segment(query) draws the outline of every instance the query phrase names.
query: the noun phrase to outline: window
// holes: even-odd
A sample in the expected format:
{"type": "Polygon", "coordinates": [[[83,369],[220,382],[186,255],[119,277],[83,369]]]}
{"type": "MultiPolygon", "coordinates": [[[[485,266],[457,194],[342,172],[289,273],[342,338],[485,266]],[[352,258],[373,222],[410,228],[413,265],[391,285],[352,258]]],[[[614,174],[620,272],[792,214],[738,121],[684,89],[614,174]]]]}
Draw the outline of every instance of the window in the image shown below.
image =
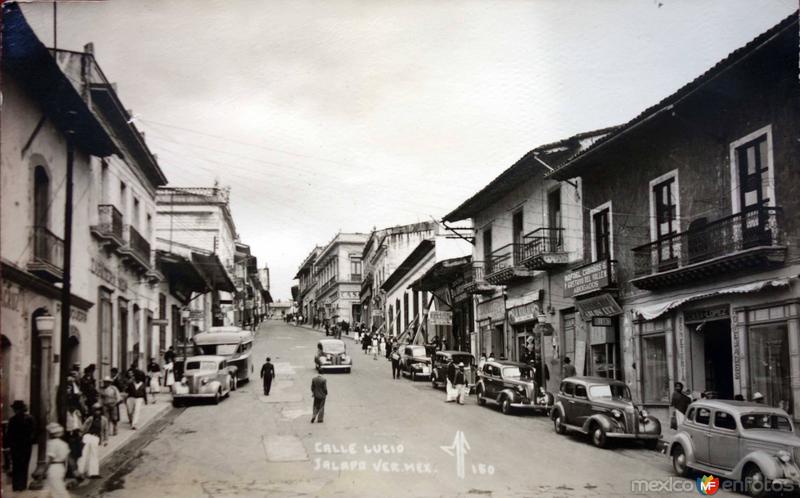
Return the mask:
{"type": "Polygon", "coordinates": [[[133,224],[136,229],[139,230],[141,229],[140,224],[140,203],[137,197],[133,197],[133,214],[132,212],[133,220],[133,224]]]}
{"type": "Polygon", "coordinates": [[[694,415],[695,409],[694,407],[691,407],[688,411],[686,415],[686,417],[688,420],[692,420],[694,415]]]}
{"type": "Polygon", "coordinates": [[[587,398],[587,395],[586,386],[582,385],[575,385],[574,393],[576,397],[583,398],[587,398]]]}
{"type": "Polygon", "coordinates": [[[767,413],[746,414],[740,418],[743,428],[747,430],[754,429],[769,429],[793,433],[793,427],[789,420],[785,417],[780,415],[767,413]]]}
{"type": "Polygon", "coordinates": [[[568,382],[564,382],[563,384],[562,382],[561,390],[563,394],[567,395],[572,396],[574,391],[574,386],[572,383],[568,382]]]}
{"type": "Polygon", "coordinates": [[[591,227],[592,233],[592,251],[595,261],[611,258],[612,243],[611,224],[611,205],[610,202],[591,211],[591,217],[592,223],[591,227]]]}
{"type": "Polygon", "coordinates": [[[403,322],[404,324],[404,328],[408,328],[410,320],[409,319],[409,297],[408,292],[405,292],[403,298],[403,312],[404,318],[403,322]]]}
{"type": "Polygon", "coordinates": [[[522,243],[523,233],[524,230],[523,225],[523,213],[522,208],[513,214],[512,221],[512,240],[514,244],[518,244],[522,243]]]}
{"type": "Polygon", "coordinates": [[[127,204],[127,187],[124,182],[120,182],[120,199],[119,210],[124,216],[128,209],[127,204]]]}
{"type": "Polygon", "coordinates": [[[490,261],[491,257],[492,249],[492,231],[490,227],[484,229],[482,238],[483,254],[483,258],[484,262],[490,261]]]}
{"type": "Polygon", "coordinates": [[[650,403],[664,403],[669,402],[670,398],[669,382],[667,364],[666,335],[650,336],[642,337],[641,347],[642,349],[642,375],[643,393],[644,401],[650,403]]]}
{"type": "Polygon", "coordinates": [[[750,388],[752,393],[759,392],[765,397],[765,403],[771,406],[782,408],[791,414],[793,410],[793,402],[789,358],[788,332],[786,323],[749,326],[748,335],[750,374],[750,388]]]}
{"type": "Polygon", "coordinates": [[[570,313],[568,314],[564,314],[563,318],[564,342],[563,348],[565,357],[569,357],[574,365],[575,359],[575,313],[570,313]]]}
{"type": "Polygon", "coordinates": [[[50,192],[50,180],[48,174],[43,166],[37,166],[34,171],[34,226],[45,228],[49,228],[49,212],[50,202],[49,198],[50,192]]]}
{"type": "Polygon", "coordinates": [[[697,424],[704,425],[708,425],[710,420],[710,413],[711,413],[709,409],[700,407],[697,410],[695,421],[697,424]]]}
{"type": "Polygon", "coordinates": [[[731,165],[731,180],[734,187],[732,194],[732,213],[744,212],[762,205],[774,206],[774,176],[772,150],[772,141],[771,124],[754,132],[732,143],[730,147],[731,165]]]}
{"type": "Polygon", "coordinates": [[[714,427],[723,429],[732,430],[736,430],[736,422],[733,416],[725,412],[721,411],[716,411],[714,417],[714,427]]]}
{"type": "Polygon", "coordinates": [[[651,188],[651,238],[659,242],[657,249],[659,263],[674,262],[679,254],[680,249],[678,245],[679,239],[672,236],[679,232],[679,221],[678,212],[679,208],[678,197],[677,171],[673,171],[650,182],[651,188]]]}
{"type": "Polygon", "coordinates": [[[560,187],[553,190],[548,193],[548,216],[549,228],[553,230],[550,237],[551,245],[550,249],[554,252],[563,250],[562,216],[561,207],[561,194],[560,187]]]}

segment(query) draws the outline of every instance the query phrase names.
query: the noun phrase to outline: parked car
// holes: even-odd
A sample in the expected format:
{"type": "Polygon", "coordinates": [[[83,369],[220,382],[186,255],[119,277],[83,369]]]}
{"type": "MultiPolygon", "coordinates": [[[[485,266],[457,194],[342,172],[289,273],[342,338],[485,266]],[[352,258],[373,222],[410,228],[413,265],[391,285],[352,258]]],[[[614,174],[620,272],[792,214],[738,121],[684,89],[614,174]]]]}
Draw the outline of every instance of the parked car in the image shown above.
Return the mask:
{"type": "Polygon", "coordinates": [[[496,403],[504,414],[510,414],[513,409],[522,408],[547,413],[552,408],[554,397],[541,386],[536,386],[533,375],[533,369],[527,364],[509,361],[501,360],[485,363],[475,388],[478,403],[484,406],[488,400],[496,403]]]}
{"type": "Polygon", "coordinates": [[[685,419],[667,450],[675,471],[679,476],[686,476],[693,470],[743,482],[745,490],[752,496],[765,496],[767,489],[780,489],[797,493],[800,488],[800,437],[795,435],[791,417],[783,410],[749,402],[726,400],[703,400],[692,403],[688,408],[685,419]]]}
{"type": "Polygon", "coordinates": [[[345,344],[342,340],[334,339],[323,339],[318,342],[315,358],[315,368],[320,372],[330,370],[341,370],[350,373],[352,366],[352,359],[347,353],[345,344]]]}
{"type": "Polygon", "coordinates": [[[631,399],[630,390],[624,382],[602,377],[571,377],[562,381],[552,414],[555,431],[559,434],[564,434],[568,431],[574,431],[589,435],[594,445],[598,447],[606,447],[609,439],[627,439],[644,441],[649,448],[654,449],[658,446],[661,435],[661,425],[657,418],[649,415],[646,410],[636,406],[631,399]]]}
{"type": "Polygon", "coordinates": [[[178,406],[184,402],[195,398],[210,399],[217,405],[221,399],[228,396],[234,384],[237,373],[237,367],[228,365],[226,358],[222,356],[202,355],[187,357],[185,364],[184,373],[180,381],[174,384],[172,390],[172,397],[173,405],[178,406]]]}
{"type": "Polygon", "coordinates": [[[431,373],[431,358],[427,354],[425,346],[419,345],[406,345],[402,347],[400,363],[401,374],[410,376],[411,380],[415,381],[420,377],[430,377],[431,373]]]}
{"type": "Polygon", "coordinates": [[[194,346],[194,354],[201,355],[217,355],[226,357],[229,366],[237,366],[237,376],[233,387],[234,391],[239,383],[249,382],[249,376],[254,370],[251,359],[251,354],[254,342],[254,336],[252,332],[233,326],[210,327],[208,331],[194,335],[191,340],[194,346]]]}
{"type": "Polygon", "coordinates": [[[447,370],[448,366],[451,361],[456,365],[463,362],[465,366],[465,375],[467,382],[467,388],[469,393],[473,392],[476,382],[476,369],[474,356],[470,353],[459,351],[435,351],[432,356],[431,379],[432,386],[435,388],[446,386],[447,380],[447,370]]]}

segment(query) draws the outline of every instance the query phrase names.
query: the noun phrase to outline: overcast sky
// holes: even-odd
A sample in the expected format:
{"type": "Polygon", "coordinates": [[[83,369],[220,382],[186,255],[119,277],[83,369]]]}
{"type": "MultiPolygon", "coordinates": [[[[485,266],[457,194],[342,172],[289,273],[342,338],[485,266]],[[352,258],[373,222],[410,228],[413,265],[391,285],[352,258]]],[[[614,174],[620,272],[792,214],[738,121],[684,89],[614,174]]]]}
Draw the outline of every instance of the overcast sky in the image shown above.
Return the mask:
{"type": "MultiPolygon", "coordinates": [[[[232,188],[232,210],[241,238],[272,271],[272,296],[287,299],[297,267],[314,245],[327,243],[338,230],[367,232],[372,228],[441,218],[533,147],[581,132],[624,122],[669,94],[798,8],[798,0],[687,0],[375,1],[112,0],[58,5],[58,47],[77,50],[92,40],[98,61],[128,108],[132,109],[172,186],[210,186],[216,179],[232,188]]],[[[52,45],[52,5],[41,3],[22,6],[27,18],[45,44],[52,45]]]]}

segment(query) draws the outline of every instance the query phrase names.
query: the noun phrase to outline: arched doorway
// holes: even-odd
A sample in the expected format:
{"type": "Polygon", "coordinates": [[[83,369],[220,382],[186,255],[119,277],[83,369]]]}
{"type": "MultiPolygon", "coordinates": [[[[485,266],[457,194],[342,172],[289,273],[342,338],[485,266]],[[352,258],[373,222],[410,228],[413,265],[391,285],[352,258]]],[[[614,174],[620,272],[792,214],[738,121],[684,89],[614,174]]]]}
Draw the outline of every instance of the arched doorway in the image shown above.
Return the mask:
{"type": "Polygon", "coordinates": [[[3,420],[7,420],[11,415],[10,401],[12,400],[10,393],[10,384],[9,375],[11,371],[11,341],[4,335],[0,335],[0,357],[2,360],[2,370],[0,374],[2,378],[2,398],[3,402],[2,407],[2,414],[3,420]]]}
{"type": "Polygon", "coordinates": [[[49,228],[49,215],[50,193],[50,180],[46,170],[43,166],[37,166],[34,171],[34,226],[38,227],[49,228]]]}
{"type": "Polygon", "coordinates": [[[72,325],[70,328],[70,334],[66,346],[66,356],[65,358],[69,366],[80,365],[81,360],[80,349],[80,332],[76,326],[72,325]]]}

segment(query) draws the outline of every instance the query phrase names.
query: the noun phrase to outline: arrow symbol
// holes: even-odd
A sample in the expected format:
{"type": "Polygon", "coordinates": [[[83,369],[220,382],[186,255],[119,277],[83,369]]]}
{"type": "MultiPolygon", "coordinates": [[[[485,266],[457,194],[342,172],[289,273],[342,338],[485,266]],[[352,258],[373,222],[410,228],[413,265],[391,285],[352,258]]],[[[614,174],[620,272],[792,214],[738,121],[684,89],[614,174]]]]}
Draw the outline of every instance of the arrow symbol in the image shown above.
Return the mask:
{"type": "Polygon", "coordinates": [[[456,457],[456,468],[457,474],[460,479],[464,479],[465,473],[465,465],[464,458],[466,453],[468,453],[471,448],[462,431],[457,431],[454,438],[452,445],[439,447],[449,455],[456,457]]]}

